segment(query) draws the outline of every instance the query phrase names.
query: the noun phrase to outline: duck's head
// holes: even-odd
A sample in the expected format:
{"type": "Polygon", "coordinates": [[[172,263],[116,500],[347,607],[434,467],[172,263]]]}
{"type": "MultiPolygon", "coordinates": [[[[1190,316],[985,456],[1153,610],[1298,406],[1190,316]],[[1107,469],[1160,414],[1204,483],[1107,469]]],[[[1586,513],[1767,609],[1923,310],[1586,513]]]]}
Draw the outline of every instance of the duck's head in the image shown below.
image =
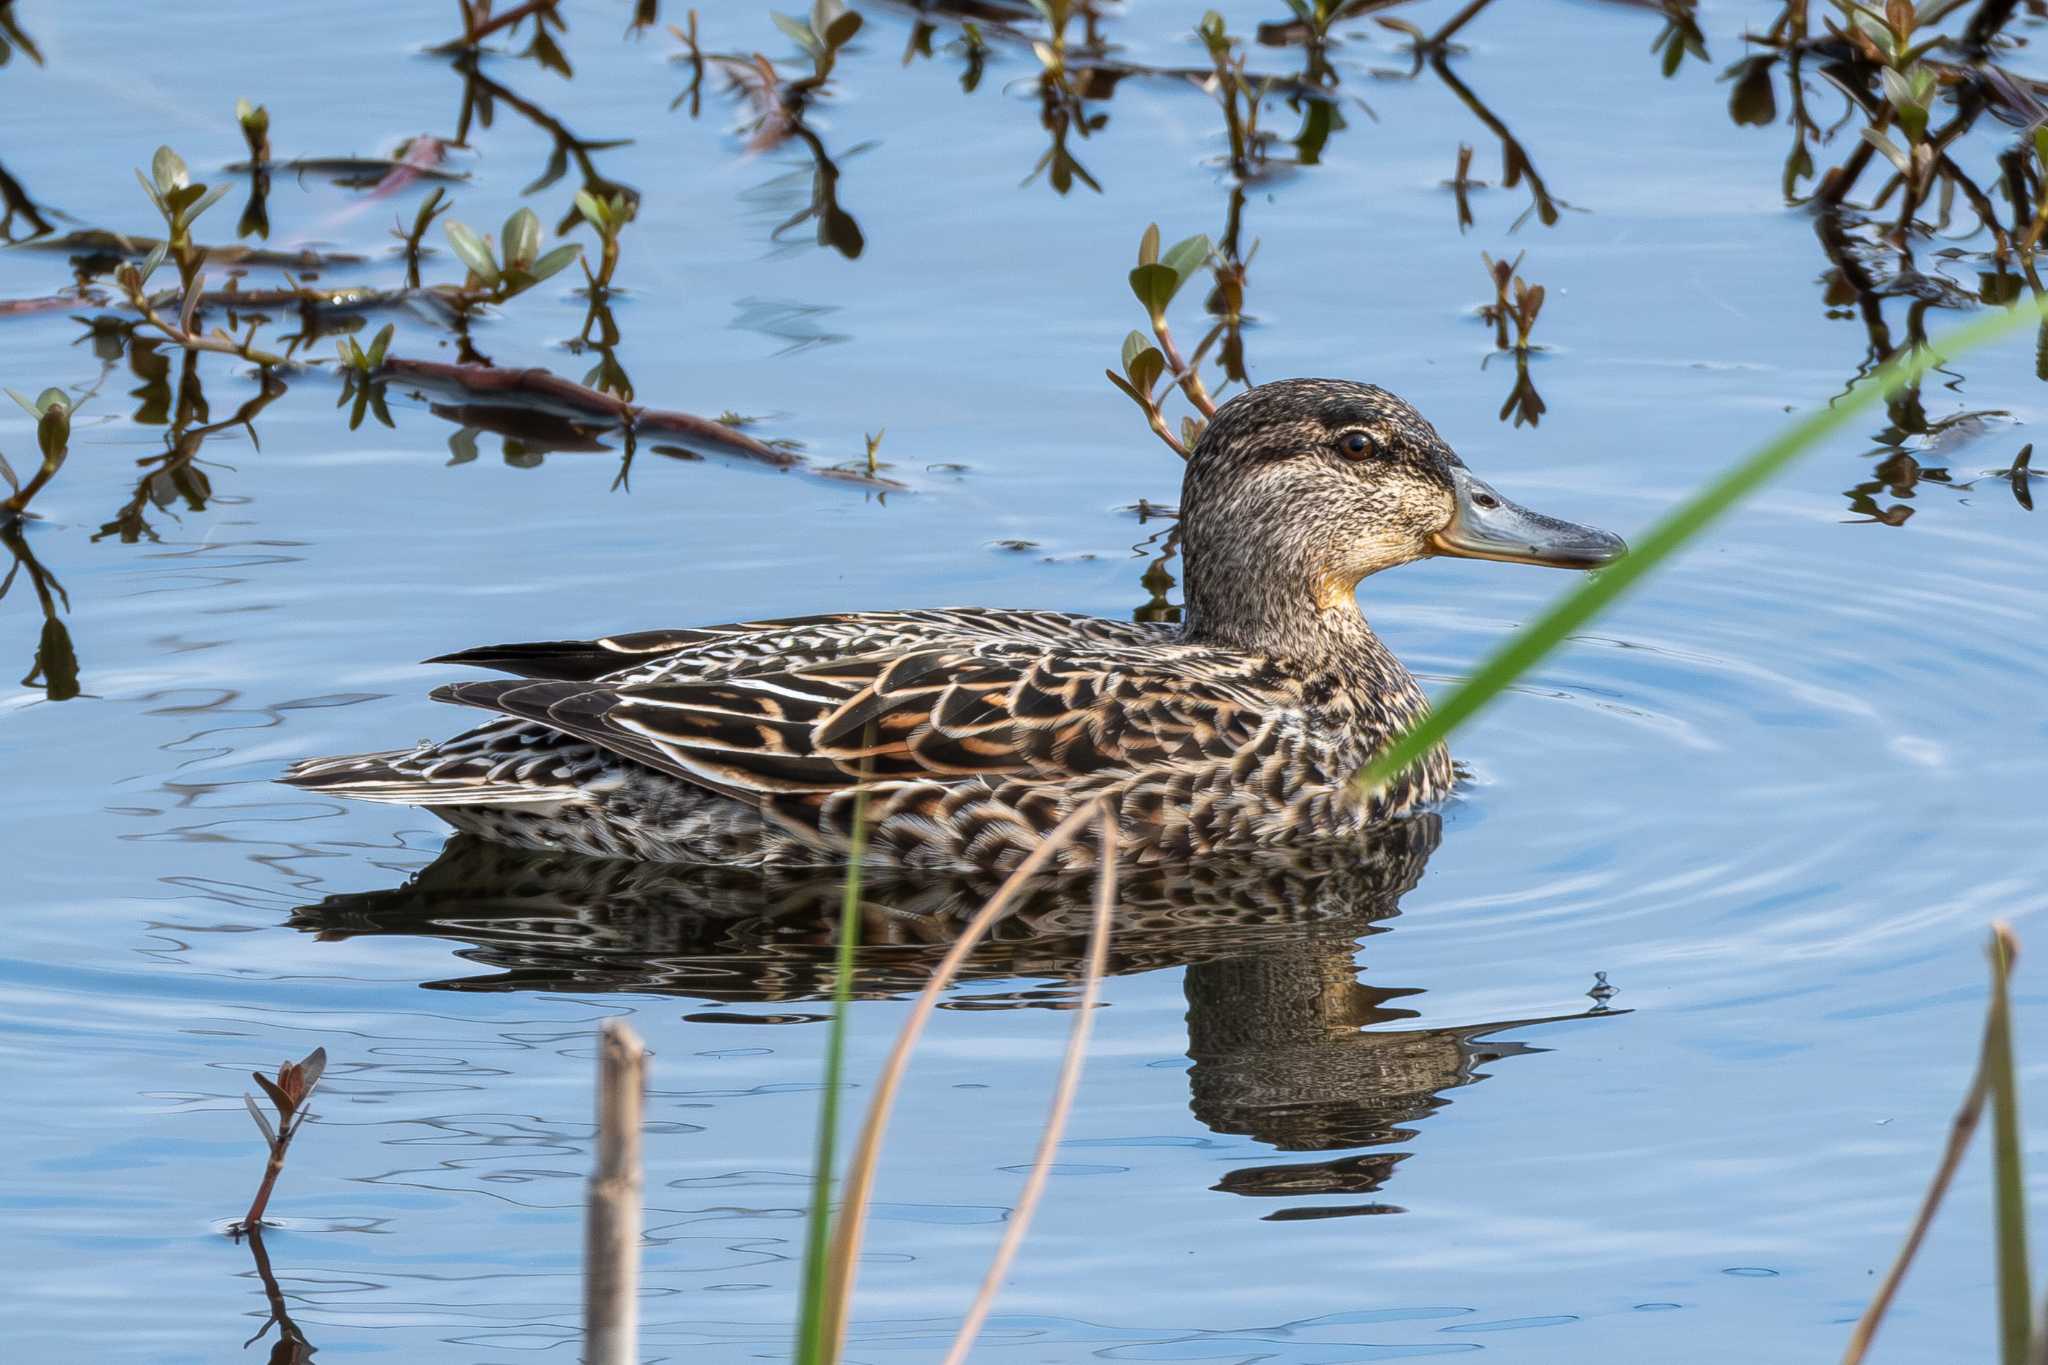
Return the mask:
{"type": "Polygon", "coordinates": [[[1218,409],[1190,456],[1184,479],[1181,513],[1191,631],[1244,644],[1272,644],[1304,623],[1300,613],[1356,613],[1355,589],[1364,576],[1430,556],[1453,556],[1578,569],[1595,569],[1625,554],[1625,542],[1611,533],[1534,512],[1503,497],[1471,472],[1431,425],[1407,402],[1377,387],[1349,381],[1301,379],[1272,382],[1246,391],[1218,409]]]}

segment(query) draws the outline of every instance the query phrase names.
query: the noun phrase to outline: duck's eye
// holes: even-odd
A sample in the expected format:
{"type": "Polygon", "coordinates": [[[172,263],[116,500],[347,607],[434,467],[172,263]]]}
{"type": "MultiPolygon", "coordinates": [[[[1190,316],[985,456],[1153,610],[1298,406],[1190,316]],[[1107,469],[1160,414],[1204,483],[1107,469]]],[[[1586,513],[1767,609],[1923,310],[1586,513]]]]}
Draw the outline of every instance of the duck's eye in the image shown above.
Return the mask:
{"type": "Polygon", "coordinates": [[[1344,434],[1339,440],[1339,449],[1348,457],[1354,459],[1368,458],[1378,453],[1378,444],[1370,434],[1362,431],[1352,431],[1344,434]]]}

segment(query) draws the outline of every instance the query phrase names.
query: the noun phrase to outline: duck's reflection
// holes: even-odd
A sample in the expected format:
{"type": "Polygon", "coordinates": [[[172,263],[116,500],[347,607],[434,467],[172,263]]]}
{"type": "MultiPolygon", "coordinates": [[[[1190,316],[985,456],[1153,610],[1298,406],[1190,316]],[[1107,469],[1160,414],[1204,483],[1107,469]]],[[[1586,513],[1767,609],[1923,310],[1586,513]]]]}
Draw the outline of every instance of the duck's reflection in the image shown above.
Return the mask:
{"type": "MultiPolygon", "coordinates": [[[[1360,936],[1377,932],[1419,880],[1441,834],[1434,815],[1392,826],[1370,844],[1258,863],[1214,861],[1190,869],[1139,868],[1123,878],[1109,970],[1114,974],[1185,968],[1192,1112],[1210,1129],[1287,1151],[1329,1154],[1314,1162],[1234,1169],[1215,1188],[1252,1196],[1354,1195],[1376,1191],[1405,1154],[1358,1151],[1409,1141],[1412,1124],[1446,1103],[1442,1092],[1482,1079],[1484,1063],[1538,1049],[1488,1038],[1536,1018],[1448,1028],[1383,1029],[1417,1013],[1392,1003],[1420,992],[1361,985],[1354,960],[1360,936]]],[[[370,934],[432,935],[465,943],[458,955],[491,973],[424,983],[431,990],[661,993],[717,1002],[801,1002],[829,995],[843,880],[832,871],[775,872],[665,866],[532,853],[458,836],[435,862],[395,889],[332,897],[294,912],[293,926],[332,940],[370,934]]],[[[991,879],[873,876],[864,883],[855,993],[872,998],[917,990],[958,929],[994,888],[991,879]]],[[[1085,952],[1092,880],[1083,876],[1047,878],[1032,886],[962,971],[964,981],[1075,977],[1085,952]]],[[[955,1007],[1010,1008],[1068,1004],[1064,991],[956,997],[955,1007]]],[[[1392,1211],[1384,1204],[1284,1209],[1276,1218],[1392,1211]]]]}

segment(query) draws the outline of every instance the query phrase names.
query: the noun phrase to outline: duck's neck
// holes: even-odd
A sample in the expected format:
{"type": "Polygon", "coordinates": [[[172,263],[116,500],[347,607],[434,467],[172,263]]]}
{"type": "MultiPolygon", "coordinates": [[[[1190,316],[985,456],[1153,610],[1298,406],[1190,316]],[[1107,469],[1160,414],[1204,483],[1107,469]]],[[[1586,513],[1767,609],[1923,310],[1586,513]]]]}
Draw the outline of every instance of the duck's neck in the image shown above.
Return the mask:
{"type": "Polygon", "coordinates": [[[1228,554],[1213,559],[1190,552],[1185,565],[1185,597],[1183,637],[1187,642],[1248,653],[1285,656],[1297,667],[1360,679],[1413,685],[1407,671],[1374,633],[1360,609],[1355,584],[1318,578],[1308,567],[1234,562],[1228,554]]]}

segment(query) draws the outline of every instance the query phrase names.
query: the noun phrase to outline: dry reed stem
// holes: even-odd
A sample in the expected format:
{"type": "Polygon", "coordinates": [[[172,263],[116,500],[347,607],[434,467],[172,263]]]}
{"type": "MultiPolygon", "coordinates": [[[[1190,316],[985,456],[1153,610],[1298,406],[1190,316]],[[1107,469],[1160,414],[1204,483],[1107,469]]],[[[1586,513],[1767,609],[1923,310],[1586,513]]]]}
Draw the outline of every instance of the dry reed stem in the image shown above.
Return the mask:
{"type": "Polygon", "coordinates": [[[876,1081],[875,1092],[844,1176],[841,1212],[834,1226],[825,1290],[824,1333],[827,1359],[838,1360],[843,1347],[868,1206],[883,1139],[909,1058],[942,994],[981,939],[1006,912],[1022,887],[1099,812],[1107,819],[1107,806],[1099,799],[1073,811],[1053,829],[1009,875],[963,929],[936,967],[914,1004],[876,1081]]]}
{"type": "Polygon", "coordinates": [[[1981,1063],[1962,1104],[1953,1119],[1947,1145],[1906,1240],[1854,1330],[1843,1357],[1843,1365],[1860,1365],[1944,1198],[1979,1123],[1989,1088],[1981,1063]]]}
{"type": "Polygon", "coordinates": [[[605,1021],[600,1035],[596,1157],[586,1202],[584,1288],[585,1365],[637,1365],[637,1304],[642,1212],[641,1141],[645,1086],[645,1047],[634,1031],[619,1019],[605,1021]]]}
{"type": "Polygon", "coordinates": [[[1102,814],[1102,851],[1083,987],[1047,1116],[1030,1171],[990,1265],[943,1365],[964,1365],[1030,1225],[1049,1175],[1077,1090],[1107,960],[1111,913],[1116,903],[1117,832],[1106,806],[1102,814]]]}
{"type": "MultiPolygon", "coordinates": [[[[1950,1187],[1983,1114],[1991,1084],[1986,1063],[1992,1045],[1991,1032],[1997,1021],[1988,1016],[1978,1067],[1964,1099],[1952,1121],[1948,1141],[1907,1238],[1855,1328],[1843,1356],[1841,1365],[1860,1365],[1950,1187]]],[[[2037,1344],[2034,1365],[2048,1365],[2048,1351],[2037,1344]]],[[[2010,932],[2001,924],[1993,929],[2002,941],[2009,938],[2010,932]]]]}

